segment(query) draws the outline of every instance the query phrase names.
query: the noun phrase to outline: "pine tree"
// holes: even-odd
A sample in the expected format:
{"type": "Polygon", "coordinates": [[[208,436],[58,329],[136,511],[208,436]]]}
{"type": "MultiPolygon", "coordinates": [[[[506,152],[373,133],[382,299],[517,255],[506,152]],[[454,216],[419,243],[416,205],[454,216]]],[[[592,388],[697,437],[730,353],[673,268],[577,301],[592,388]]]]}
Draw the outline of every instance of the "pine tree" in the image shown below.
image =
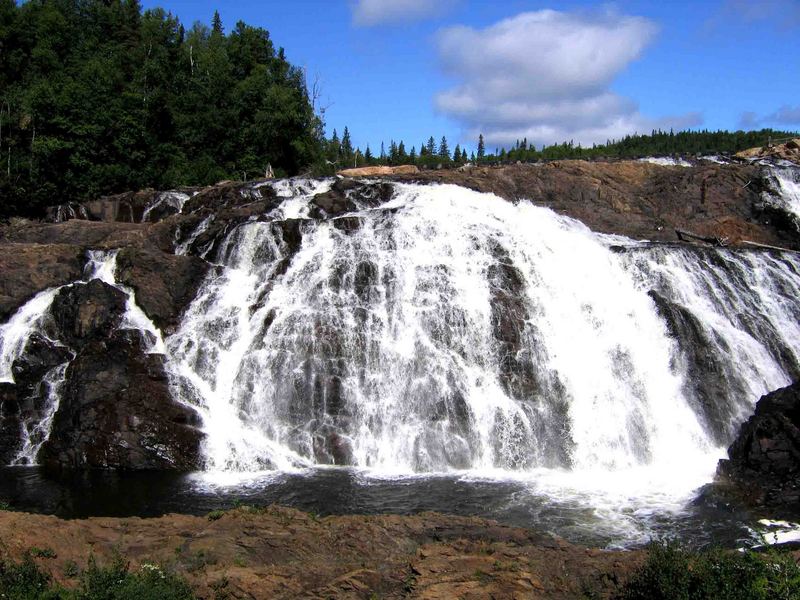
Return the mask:
{"type": "Polygon", "coordinates": [[[482,134],[480,134],[479,137],[477,151],[477,157],[479,161],[485,157],[485,148],[484,139],[482,134]]]}
{"type": "Polygon", "coordinates": [[[461,162],[461,151],[460,144],[457,143],[453,153],[453,161],[457,163],[461,162]]]}
{"type": "Polygon", "coordinates": [[[468,158],[467,153],[465,149],[462,149],[461,158],[461,162],[463,163],[467,163],[469,159],[468,158]]]}
{"type": "Polygon", "coordinates": [[[434,136],[430,136],[426,145],[426,149],[427,153],[428,154],[432,156],[437,154],[437,150],[435,141],[433,137],[434,136]]]}
{"type": "Polygon", "coordinates": [[[408,160],[408,156],[405,149],[404,142],[401,140],[398,146],[398,164],[404,164],[408,160]]]}
{"type": "Polygon", "coordinates": [[[450,160],[450,154],[448,144],[445,136],[442,136],[441,141],[439,147],[439,156],[442,160],[446,162],[450,160]]]}
{"type": "Polygon", "coordinates": [[[380,160],[381,162],[385,161],[386,157],[385,146],[384,148],[384,143],[382,140],[381,145],[380,156],[380,160]]]}
{"type": "Polygon", "coordinates": [[[417,155],[416,150],[414,146],[413,145],[409,154],[409,161],[411,164],[415,164],[417,160],[417,155]]]}
{"type": "Polygon", "coordinates": [[[212,32],[216,34],[223,35],[224,31],[221,19],[219,12],[215,10],[212,22],[212,32]]]}
{"type": "Polygon", "coordinates": [[[364,153],[364,159],[367,165],[371,165],[373,164],[374,158],[372,154],[370,149],[369,144],[367,144],[366,149],[364,153]]]}
{"type": "Polygon", "coordinates": [[[390,143],[389,158],[389,163],[392,165],[396,165],[398,162],[398,146],[392,139],[390,143]]]}
{"type": "Polygon", "coordinates": [[[353,160],[354,152],[351,140],[349,131],[347,126],[345,126],[342,137],[341,146],[341,155],[342,159],[346,165],[352,164],[353,160]]]}

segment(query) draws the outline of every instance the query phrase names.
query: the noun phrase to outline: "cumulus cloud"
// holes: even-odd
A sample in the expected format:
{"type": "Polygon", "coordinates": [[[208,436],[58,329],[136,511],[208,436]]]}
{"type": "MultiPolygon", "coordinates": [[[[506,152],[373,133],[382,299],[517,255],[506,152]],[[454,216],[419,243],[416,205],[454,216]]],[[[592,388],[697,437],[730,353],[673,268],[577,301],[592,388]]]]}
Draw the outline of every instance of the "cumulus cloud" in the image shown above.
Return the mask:
{"type": "Polygon", "coordinates": [[[567,13],[550,10],[523,13],[483,29],[455,26],[440,31],[437,40],[439,55],[445,71],[460,82],[455,88],[437,94],[434,102],[440,111],[459,120],[471,138],[483,133],[489,145],[509,145],[524,137],[537,144],[569,140],[588,145],[637,131],[646,132],[658,127],[685,127],[699,124],[703,119],[697,114],[654,120],[641,115],[635,102],[612,92],[609,86],[630,63],[638,58],[657,33],[657,26],[648,19],[612,13],[567,13]]]}
{"type": "Polygon", "coordinates": [[[406,23],[440,16],[452,8],[458,0],[440,0],[436,1],[426,0],[351,0],[351,6],[354,24],[361,26],[372,26],[386,24],[406,23]]]}

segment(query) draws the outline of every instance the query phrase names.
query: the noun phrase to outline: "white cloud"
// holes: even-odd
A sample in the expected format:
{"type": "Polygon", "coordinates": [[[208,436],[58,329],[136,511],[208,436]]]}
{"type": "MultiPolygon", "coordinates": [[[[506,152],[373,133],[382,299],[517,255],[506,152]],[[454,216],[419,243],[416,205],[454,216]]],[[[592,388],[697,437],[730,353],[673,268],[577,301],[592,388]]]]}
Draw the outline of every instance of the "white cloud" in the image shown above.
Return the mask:
{"type": "Polygon", "coordinates": [[[612,82],[630,63],[638,58],[657,33],[657,26],[646,18],[623,16],[613,13],[567,13],[550,10],[523,13],[480,30],[463,26],[446,28],[438,34],[438,51],[445,71],[461,83],[435,97],[436,106],[441,112],[460,120],[471,139],[483,133],[489,145],[509,145],[524,137],[537,144],[570,140],[587,145],[638,131],[647,132],[656,127],[684,127],[698,124],[701,120],[698,114],[655,120],[641,116],[635,102],[610,91],[612,82]]]}
{"type": "Polygon", "coordinates": [[[457,0],[351,0],[351,6],[354,24],[361,26],[372,26],[384,24],[406,23],[436,17],[446,12],[456,4],[457,0]]]}

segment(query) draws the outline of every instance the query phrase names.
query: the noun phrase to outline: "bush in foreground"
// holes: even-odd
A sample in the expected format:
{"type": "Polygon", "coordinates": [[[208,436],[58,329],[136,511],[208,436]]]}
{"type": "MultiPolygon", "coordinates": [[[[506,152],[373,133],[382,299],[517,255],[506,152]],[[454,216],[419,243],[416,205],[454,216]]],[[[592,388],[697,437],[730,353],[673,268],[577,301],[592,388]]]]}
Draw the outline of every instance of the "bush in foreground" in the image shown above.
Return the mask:
{"type": "Polygon", "coordinates": [[[4,600],[193,600],[195,597],[185,581],[155,565],[145,564],[136,572],[131,572],[121,559],[116,560],[108,567],[99,567],[94,560],[90,560],[88,567],[81,575],[77,589],[67,590],[54,584],[49,576],[40,569],[29,554],[21,563],[0,560],[0,597],[4,600]]]}
{"type": "Polygon", "coordinates": [[[800,600],[800,569],[791,554],[774,550],[762,553],[752,551],[734,552],[717,549],[701,552],[689,551],[672,542],[651,545],[647,562],[638,570],[624,587],[617,599],[625,600],[800,600]]]}

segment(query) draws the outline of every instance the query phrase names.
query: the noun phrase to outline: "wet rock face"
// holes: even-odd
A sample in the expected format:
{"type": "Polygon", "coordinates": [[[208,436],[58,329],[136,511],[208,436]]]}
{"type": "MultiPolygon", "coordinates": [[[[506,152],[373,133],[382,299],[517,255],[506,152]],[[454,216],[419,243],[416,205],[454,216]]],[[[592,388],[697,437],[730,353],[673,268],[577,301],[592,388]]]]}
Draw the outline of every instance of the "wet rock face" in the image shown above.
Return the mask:
{"type": "Polygon", "coordinates": [[[51,313],[62,340],[73,347],[79,347],[91,339],[101,337],[107,337],[120,323],[125,311],[126,297],[124,293],[96,278],[88,283],[79,283],[61,290],[53,301],[51,313]]]}
{"type": "Polygon", "coordinates": [[[367,184],[351,179],[338,179],[328,191],[314,197],[309,215],[316,219],[335,217],[363,208],[374,208],[389,200],[394,192],[390,183],[383,182],[376,184],[367,184]]]}
{"type": "MultiPolygon", "coordinates": [[[[96,279],[88,283],[78,283],[58,293],[51,310],[55,337],[69,344],[76,355],[67,369],[58,411],[54,419],[49,440],[41,449],[39,461],[51,467],[84,468],[163,469],[190,469],[198,467],[201,434],[197,428],[197,416],[194,411],[172,401],[161,355],[146,355],[146,345],[139,331],[120,329],[125,310],[126,297],[123,292],[96,279]]],[[[61,357],[39,340],[34,340],[21,363],[31,375],[61,357]]]]}
{"type": "Polygon", "coordinates": [[[683,366],[686,372],[685,389],[688,398],[693,399],[695,412],[701,417],[704,427],[711,435],[716,443],[721,445],[728,443],[735,433],[730,427],[737,412],[738,402],[746,397],[746,390],[741,387],[735,390],[731,390],[738,378],[725,376],[733,367],[721,361],[718,354],[712,351],[712,346],[701,324],[693,314],[684,307],[671,302],[658,292],[652,290],[647,293],[653,299],[659,313],[665,321],[671,337],[680,340],[680,346],[685,362],[683,366]]]}
{"type": "Polygon", "coordinates": [[[80,248],[64,244],[42,243],[8,243],[3,245],[0,254],[0,315],[0,322],[4,321],[22,304],[41,290],[65,284],[80,278],[84,261],[84,251],[80,248]]]}
{"type": "Polygon", "coordinates": [[[53,467],[82,468],[165,469],[191,470],[199,467],[199,447],[202,435],[197,427],[198,417],[194,411],[172,400],[163,366],[163,356],[147,355],[139,331],[117,329],[107,337],[95,338],[88,342],[68,368],[59,409],[54,419],[50,437],[43,447],[39,458],[43,464],[53,467]]]}
{"type": "Polygon", "coordinates": [[[183,311],[195,296],[208,270],[208,263],[194,256],[177,256],[156,251],[127,248],[118,252],[116,280],[134,290],[137,303],[159,328],[168,332],[176,326],[183,311]]]}
{"type": "Polygon", "coordinates": [[[0,464],[9,464],[16,455],[19,449],[20,443],[20,432],[19,409],[17,388],[14,384],[5,382],[0,382],[0,464]]]}
{"type": "Polygon", "coordinates": [[[755,414],[742,426],[736,439],[728,451],[729,459],[720,461],[717,477],[735,486],[741,495],[754,504],[783,513],[800,514],[800,381],[789,386],[772,392],[762,397],[757,404],[755,414]]]}

